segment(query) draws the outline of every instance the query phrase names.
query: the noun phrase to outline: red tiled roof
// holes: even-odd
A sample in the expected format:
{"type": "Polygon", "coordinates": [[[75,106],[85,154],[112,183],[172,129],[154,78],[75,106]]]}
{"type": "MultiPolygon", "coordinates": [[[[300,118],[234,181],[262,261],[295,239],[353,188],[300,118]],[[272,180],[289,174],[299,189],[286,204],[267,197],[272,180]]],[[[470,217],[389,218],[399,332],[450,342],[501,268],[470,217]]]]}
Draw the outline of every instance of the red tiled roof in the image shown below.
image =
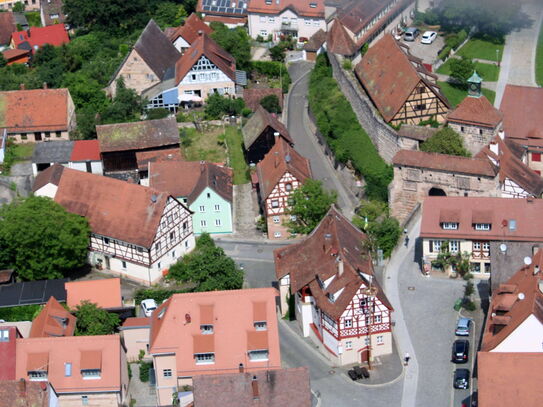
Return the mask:
{"type": "Polygon", "coordinates": [[[138,328],[145,328],[145,327],[149,328],[151,323],[151,318],[149,317],[130,317],[125,320],[121,326],[120,329],[138,328]]]}
{"type": "Polygon", "coordinates": [[[201,31],[209,35],[214,31],[210,27],[201,20],[196,13],[192,13],[185,21],[183,25],[178,27],[173,30],[169,36],[170,40],[174,42],[181,36],[187,43],[192,44],[198,37],[198,32],[201,31]]]}
{"type": "Polygon", "coordinates": [[[333,207],[332,207],[314,231],[302,241],[274,251],[276,274],[278,280],[289,274],[292,293],[297,292],[308,285],[318,307],[333,319],[339,318],[362,285],[368,286],[370,277],[372,286],[377,288],[377,296],[382,303],[390,309],[393,309],[375,278],[371,278],[374,274],[371,258],[364,243],[368,237],[358,229],[333,207]],[[317,279],[317,275],[321,282],[335,277],[327,288],[323,289],[317,279]],[[333,303],[328,300],[327,295],[336,293],[343,289],[340,295],[333,303]],[[342,275],[339,271],[339,258],[344,264],[342,275]]]}
{"type": "Polygon", "coordinates": [[[96,139],[92,140],[76,140],[71,154],[70,161],[100,161],[100,152],[99,141],[96,139]]]}
{"type": "MultiPolygon", "coordinates": [[[[6,60],[8,64],[17,60],[18,59],[30,56],[30,52],[29,50],[19,49],[7,49],[1,52],[3,56],[6,60]]],[[[0,13],[0,17],[2,13],[0,13]]]]}
{"type": "Polygon", "coordinates": [[[357,52],[358,48],[348,33],[343,25],[338,18],[335,18],[330,29],[327,34],[327,50],[333,53],[338,54],[345,56],[349,56],[353,55],[357,52]]]}
{"type": "Polygon", "coordinates": [[[543,210],[543,200],[537,199],[482,197],[426,197],[422,205],[422,218],[420,236],[426,238],[460,239],[496,241],[502,240],[509,241],[526,241],[530,242],[543,241],[543,219],[540,215],[543,210]],[[443,230],[440,224],[441,212],[445,210],[456,210],[461,207],[459,226],[457,230],[443,230]],[[476,231],[472,223],[490,223],[492,228],[488,231],[476,231]],[[508,226],[508,220],[516,220],[516,230],[510,230],[508,226]]]}
{"type": "Polygon", "coordinates": [[[488,100],[485,96],[477,97],[472,97],[468,96],[451,112],[448,115],[448,121],[468,124],[487,127],[495,128],[502,122],[502,115],[488,100]]]}
{"type": "Polygon", "coordinates": [[[9,11],[0,13],[0,44],[9,44],[12,33],[16,31],[16,26],[13,13],[9,11]]]}
{"type": "Polygon", "coordinates": [[[42,407],[49,407],[48,385],[47,382],[35,382],[27,380],[26,376],[24,381],[16,380],[0,380],[0,400],[3,406],[17,407],[21,406],[42,407]]]}
{"type": "Polygon", "coordinates": [[[496,175],[497,171],[488,159],[480,158],[472,158],[425,152],[413,150],[401,150],[397,152],[392,161],[395,166],[404,166],[429,169],[441,171],[477,175],[492,177],[496,175]]]}
{"type": "Polygon", "coordinates": [[[248,13],[263,14],[279,14],[286,9],[292,9],[298,16],[318,18],[324,19],[325,15],[325,4],[324,0],[306,0],[302,1],[298,0],[288,0],[272,1],[268,4],[265,0],[251,0],[248,5],[247,10],[248,13]],[[315,5],[315,7],[311,7],[311,3],[315,5]]]}
{"type": "Polygon", "coordinates": [[[276,95],[279,101],[280,108],[283,109],[283,97],[282,90],[278,88],[254,88],[250,89],[243,89],[243,98],[247,107],[253,111],[256,111],[260,105],[261,99],[267,96],[272,95],[276,95]]]}
{"type": "Polygon", "coordinates": [[[525,145],[531,145],[534,143],[541,145],[543,137],[541,130],[543,127],[543,117],[541,114],[541,106],[543,106],[543,88],[509,85],[506,86],[500,106],[500,110],[503,114],[503,124],[506,138],[512,139],[516,142],[525,145]]]}
{"type": "Polygon", "coordinates": [[[235,59],[207,35],[204,33],[192,43],[190,47],[177,62],[175,67],[176,71],[176,84],[182,81],[190,70],[202,56],[206,57],[224,73],[228,77],[233,81],[235,80],[235,59]]]}
{"type": "Polygon", "coordinates": [[[288,406],[305,407],[311,407],[311,396],[309,374],[307,367],[286,369],[272,369],[260,372],[226,374],[200,375],[193,378],[194,397],[194,405],[200,407],[242,407],[254,405],[254,382],[257,386],[259,399],[258,404],[269,407],[284,407],[288,406]]]}
{"type": "Polygon", "coordinates": [[[238,17],[228,16],[210,15],[206,15],[204,18],[204,22],[210,23],[213,22],[220,22],[227,25],[232,24],[243,25],[247,23],[247,17],[238,17]]]}
{"type": "Polygon", "coordinates": [[[184,158],[182,152],[180,148],[176,147],[177,148],[163,149],[159,150],[141,151],[136,152],[136,158],[138,169],[140,171],[148,169],[148,164],[152,162],[175,161],[182,161],[184,158]]]}
{"type": "MultiPolygon", "coordinates": [[[[3,367],[0,370],[0,382],[6,380],[14,380],[16,376],[16,338],[21,336],[16,326],[3,325],[0,326],[0,330],[4,331],[8,330],[8,342],[4,341],[0,342],[0,359],[3,367]]],[[[4,400],[0,398],[0,402],[4,400]]]]}
{"type": "Polygon", "coordinates": [[[15,48],[19,48],[23,42],[28,42],[34,53],[38,46],[38,48],[46,44],[56,46],[60,46],[70,41],[68,34],[63,24],[57,24],[44,27],[30,27],[29,30],[16,32],[12,33],[12,38],[15,48]]]}
{"type": "Polygon", "coordinates": [[[68,108],[69,99],[71,98],[68,89],[37,89],[33,90],[26,90],[8,91],[0,92],[0,127],[5,127],[9,133],[41,131],[66,131],[69,125],[68,108]]]}
{"type": "Polygon", "coordinates": [[[264,159],[257,164],[257,170],[262,200],[267,199],[279,181],[287,172],[294,176],[299,182],[303,183],[306,179],[311,178],[312,174],[309,160],[302,156],[283,139],[279,139],[265,156],[264,159]]]}
{"type": "Polygon", "coordinates": [[[507,407],[513,406],[532,407],[540,407],[543,400],[543,388],[541,384],[541,378],[543,374],[543,353],[519,352],[477,352],[477,378],[478,406],[507,407]]]}
{"type": "Polygon", "coordinates": [[[44,337],[73,336],[76,322],[76,317],[71,314],[53,297],[50,298],[44,307],[33,321],[31,330],[29,335],[31,338],[44,337]]]}
{"type": "Polygon", "coordinates": [[[307,51],[313,52],[317,52],[323,45],[326,42],[327,38],[327,34],[323,29],[319,29],[316,33],[314,33],[304,45],[303,49],[307,51]]]}
{"type": "Polygon", "coordinates": [[[412,93],[417,85],[422,81],[446,106],[450,106],[447,100],[440,92],[434,81],[429,81],[428,77],[435,78],[423,65],[421,60],[409,54],[408,47],[398,43],[390,34],[386,34],[369,49],[355,68],[355,73],[387,123],[393,119],[412,93]]]}
{"type": "Polygon", "coordinates": [[[67,305],[72,309],[84,301],[89,301],[104,309],[111,308],[122,308],[121,284],[119,278],[106,278],[108,279],[89,280],[77,281],[65,283],[65,288],[67,295],[67,305]]]}
{"type": "Polygon", "coordinates": [[[48,184],[52,184],[58,186],[64,170],[66,168],[62,165],[53,165],[38,174],[35,179],[31,190],[35,193],[41,188],[48,184]]]}

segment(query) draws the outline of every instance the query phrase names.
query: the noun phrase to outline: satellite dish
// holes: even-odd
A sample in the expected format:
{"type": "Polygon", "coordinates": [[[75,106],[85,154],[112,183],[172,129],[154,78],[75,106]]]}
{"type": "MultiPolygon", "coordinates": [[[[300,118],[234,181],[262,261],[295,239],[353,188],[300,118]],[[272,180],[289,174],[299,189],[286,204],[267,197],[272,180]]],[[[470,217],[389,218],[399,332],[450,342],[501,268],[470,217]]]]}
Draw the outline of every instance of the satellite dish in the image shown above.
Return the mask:
{"type": "Polygon", "coordinates": [[[503,244],[500,244],[499,248],[502,253],[505,253],[507,249],[507,245],[505,243],[501,243],[503,244]]]}
{"type": "Polygon", "coordinates": [[[491,314],[492,318],[496,317],[496,313],[494,312],[491,314]]]}
{"type": "Polygon", "coordinates": [[[528,256],[523,259],[525,260],[523,260],[525,265],[527,266],[531,265],[532,261],[532,259],[528,256]]]}
{"type": "Polygon", "coordinates": [[[519,300],[523,300],[525,298],[525,294],[521,292],[521,293],[518,294],[518,298],[519,300]]]}

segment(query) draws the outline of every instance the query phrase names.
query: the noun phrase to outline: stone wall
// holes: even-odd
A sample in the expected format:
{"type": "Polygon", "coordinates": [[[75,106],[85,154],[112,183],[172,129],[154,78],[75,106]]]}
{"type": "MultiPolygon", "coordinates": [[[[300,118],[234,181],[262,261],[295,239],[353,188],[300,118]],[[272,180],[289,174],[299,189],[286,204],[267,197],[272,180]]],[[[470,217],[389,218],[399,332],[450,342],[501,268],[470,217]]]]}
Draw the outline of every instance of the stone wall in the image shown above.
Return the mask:
{"type": "Polygon", "coordinates": [[[464,145],[473,156],[480,152],[482,148],[489,144],[491,139],[498,134],[498,130],[501,126],[501,122],[496,128],[491,128],[479,126],[457,123],[449,121],[448,125],[464,139],[464,145]]]}
{"type": "Polygon", "coordinates": [[[369,136],[383,159],[390,164],[394,155],[400,150],[400,138],[395,130],[385,123],[353,74],[347,74],[341,67],[341,63],[336,55],[330,53],[328,54],[333,70],[333,75],[337,82],[342,92],[350,103],[357,117],[360,124],[369,136]]]}
{"type": "Polygon", "coordinates": [[[391,215],[395,217],[402,223],[412,212],[415,208],[417,204],[422,202],[429,194],[430,188],[438,188],[444,191],[447,196],[474,196],[495,197],[499,196],[499,183],[497,177],[487,177],[453,173],[416,168],[394,166],[394,177],[393,181],[389,187],[389,205],[391,209],[391,215]]]}

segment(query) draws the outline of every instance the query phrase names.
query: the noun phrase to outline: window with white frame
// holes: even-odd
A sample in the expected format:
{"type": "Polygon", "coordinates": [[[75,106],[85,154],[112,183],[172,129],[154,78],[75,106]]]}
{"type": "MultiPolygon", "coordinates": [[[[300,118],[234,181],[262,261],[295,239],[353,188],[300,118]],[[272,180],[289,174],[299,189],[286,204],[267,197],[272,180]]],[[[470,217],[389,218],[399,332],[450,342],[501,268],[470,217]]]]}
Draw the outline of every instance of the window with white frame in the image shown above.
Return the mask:
{"type": "Polygon", "coordinates": [[[351,328],[352,326],[352,319],[345,319],[345,328],[351,328]]]}
{"type": "Polygon", "coordinates": [[[274,199],[271,201],[272,207],[273,208],[278,208],[279,206],[279,201],[278,199],[274,199]]]}
{"type": "Polygon", "coordinates": [[[221,221],[220,219],[216,219],[215,222],[215,226],[221,226],[221,221]]]}
{"type": "Polygon", "coordinates": [[[482,246],[483,251],[487,251],[486,252],[490,251],[490,246],[489,242],[484,242],[483,241],[482,246]]]}
{"type": "Polygon", "coordinates": [[[480,231],[489,231],[491,228],[491,224],[487,223],[476,223],[475,226],[475,230],[480,231]]]}
{"type": "Polygon", "coordinates": [[[205,206],[201,205],[200,207],[199,205],[199,209],[200,213],[205,213],[205,206]]]}
{"type": "Polygon", "coordinates": [[[383,335],[379,335],[376,337],[376,341],[378,345],[381,344],[385,343],[384,342],[384,338],[383,335]]]}
{"type": "Polygon", "coordinates": [[[297,218],[297,216],[295,215],[290,215],[290,219],[292,222],[296,222],[297,218]]]}
{"type": "Polygon", "coordinates": [[[311,25],[311,20],[309,19],[304,19],[304,24],[308,26],[311,25]]]}
{"type": "Polygon", "coordinates": [[[88,406],[88,396],[86,395],[82,395],[82,405],[84,406],[88,406]]]}
{"type": "Polygon", "coordinates": [[[278,216],[273,216],[273,223],[278,224],[280,223],[280,217],[278,216]]]}
{"type": "Polygon", "coordinates": [[[163,369],[163,377],[166,378],[171,378],[172,376],[172,369],[163,369]]]}
{"type": "Polygon", "coordinates": [[[370,342],[370,338],[369,337],[365,337],[364,340],[364,342],[365,346],[369,346],[370,342]]]}
{"type": "Polygon", "coordinates": [[[472,242],[472,245],[473,251],[480,251],[481,249],[481,242],[472,242]]]}
{"type": "Polygon", "coordinates": [[[459,225],[458,223],[454,222],[443,222],[442,224],[442,228],[445,230],[457,230],[459,225]]]}
{"type": "Polygon", "coordinates": [[[261,23],[265,23],[267,19],[266,16],[262,16],[262,14],[259,18],[259,19],[261,23]]]}
{"type": "Polygon", "coordinates": [[[319,20],[313,20],[313,26],[319,26],[320,24],[319,20]]]}
{"type": "Polygon", "coordinates": [[[99,369],[82,369],[81,371],[81,375],[83,378],[84,379],[99,379],[101,376],[101,370],[99,369]]]}
{"type": "Polygon", "coordinates": [[[209,324],[205,324],[200,326],[201,334],[206,335],[215,333],[214,332],[213,325],[209,324]]]}
{"type": "Polygon", "coordinates": [[[266,331],[267,329],[267,322],[265,321],[256,321],[258,322],[254,322],[254,326],[256,330],[257,331],[266,331]]]}
{"type": "Polygon", "coordinates": [[[126,261],[122,261],[122,268],[125,269],[127,268],[127,264],[126,261]]]}
{"type": "Polygon", "coordinates": [[[214,353],[200,353],[194,355],[195,359],[195,363],[199,365],[202,364],[214,364],[215,362],[215,357],[214,353]]]}
{"type": "Polygon", "coordinates": [[[268,36],[268,34],[267,30],[260,30],[260,36],[264,37],[264,38],[268,36]]]}
{"type": "Polygon", "coordinates": [[[281,232],[275,232],[274,235],[275,238],[280,238],[282,236],[281,232]]]}
{"type": "Polygon", "coordinates": [[[351,350],[352,348],[352,341],[346,341],[345,344],[345,349],[347,350],[351,350]]]}
{"type": "Polygon", "coordinates": [[[437,251],[437,252],[441,250],[441,246],[442,242],[438,240],[433,240],[435,241],[430,241],[431,246],[432,250],[433,251],[437,251]]]}
{"type": "Polygon", "coordinates": [[[0,342],[9,342],[9,330],[0,330],[0,342]]]}
{"type": "Polygon", "coordinates": [[[248,352],[250,362],[251,361],[256,361],[254,362],[263,361],[267,361],[269,358],[269,354],[268,350],[254,350],[248,352]]]}
{"type": "Polygon", "coordinates": [[[202,220],[200,221],[201,227],[206,227],[207,225],[207,224],[206,220],[202,220]]]}
{"type": "Polygon", "coordinates": [[[28,371],[29,380],[32,381],[46,381],[48,377],[47,371],[39,370],[41,371],[28,371]]]}
{"type": "Polygon", "coordinates": [[[220,210],[220,204],[215,204],[214,206],[214,210],[217,212],[221,211],[220,210]]]}
{"type": "Polygon", "coordinates": [[[452,253],[457,253],[459,250],[459,241],[453,240],[449,242],[449,251],[452,253]]]}
{"type": "Polygon", "coordinates": [[[273,17],[268,17],[268,23],[273,23],[275,22],[275,18],[273,17]]]}
{"type": "Polygon", "coordinates": [[[382,316],[380,315],[375,315],[374,318],[374,323],[381,323],[382,321],[382,316]]]}

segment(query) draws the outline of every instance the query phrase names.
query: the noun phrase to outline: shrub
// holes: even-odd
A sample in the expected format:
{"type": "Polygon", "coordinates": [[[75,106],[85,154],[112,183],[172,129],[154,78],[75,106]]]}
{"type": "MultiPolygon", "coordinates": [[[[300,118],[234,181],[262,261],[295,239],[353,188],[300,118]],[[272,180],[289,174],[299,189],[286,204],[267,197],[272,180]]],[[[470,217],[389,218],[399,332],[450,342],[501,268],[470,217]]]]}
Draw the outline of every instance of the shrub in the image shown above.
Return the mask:
{"type": "Polygon", "coordinates": [[[161,304],[164,300],[168,299],[172,295],[178,293],[183,293],[189,290],[180,290],[160,288],[143,288],[136,291],[134,298],[136,305],[141,304],[141,301],[145,299],[153,299],[158,303],[156,304],[161,304]]]}
{"type": "Polygon", "coordinates": [[[256,41],[261,43],[264,42],[264,38],[260,35],[257,35],[256,40],[256,41]]]}
{"type": "Polygon", "coordinates": [[[37,315],[41,309],[41,305],[23,305],[25,306],[20,306],[0,308],[0,319],[10,322],[23,321],[32,321],[37,315]]]}
{"type": "Polygon", "coordinates": [[[443,61],[445,61],[449,55],[451,51],[451,47],[447,46],[441,50],[438,55],[438,58],[443,61]]]}
{"type": "Polygon", "coordinates": [[[163,119],[169,116],[171,112],[167,109],[163,108],[153,108],[155,109],[151,109],[147,110],[147,120],[163,119]]]}
{"type": "Polygon", "coordinates": [[[144,383],[148,382],[150,378],[149,374],[149,370],[153,367],[153,363],[151,362],[147,362],[143,360],[139,362],[139,369],[140,367],[139,375],[140,381],[144,383]]]}
{"type": "Polygon", "coordinates": [[[342,68],[345,70],[352,70],[352,61],[348,59],[345,59],[342,64],[342,68]]]}
{"type": "Polygon", "coordinates": [[[260,100],[260,104],[264,109],[270,113],[281,113],[281,107],[279,102],[279,98],[275,94],[271,94],[264,97],[260,100]]]}
{"type": "Polygon", "coordinates": [[[251,65],[252,69],[262,75],[272,78],[281,78],[282,82],[282,89],[283,93],[287,93],[291,82],[291,79],[287,67],[283,63],[275,61],[253,61],[251,65]]]}
{"type": "Polygon", "coordinates": [[[250,108],[246,107],[244,108],[243,108],[241,113],[243,117],[248,117],[252,112],[252,110],[250,108]]]}

